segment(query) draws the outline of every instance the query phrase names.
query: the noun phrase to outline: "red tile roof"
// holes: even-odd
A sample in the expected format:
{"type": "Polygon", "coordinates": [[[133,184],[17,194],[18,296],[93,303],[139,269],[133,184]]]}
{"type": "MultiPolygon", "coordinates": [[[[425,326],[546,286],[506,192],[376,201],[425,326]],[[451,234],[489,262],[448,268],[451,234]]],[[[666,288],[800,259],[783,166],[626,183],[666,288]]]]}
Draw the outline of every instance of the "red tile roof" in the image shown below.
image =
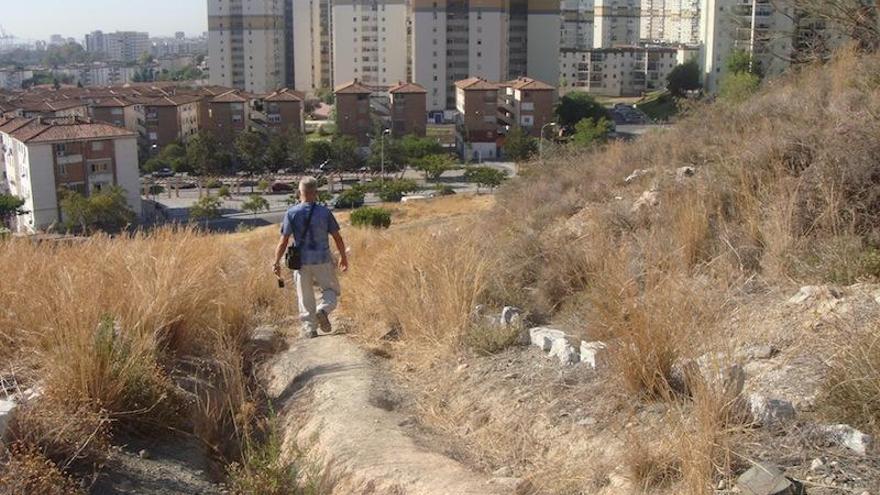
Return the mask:
{"type": "Polygon", "coordinates": [[[470,78],[458,81],[454,84],[457,88],[471,90],[497,90],[500,86],[479,77],[472,77],[470,78]]]}
{"type": "Polygon", "coordinates": [[[265,101],[281,101],[300,102],[304,100],[304,96],[303,94],[288,88],[285,88],[280,90],[276,91],[269,95],[264,98],[265,101]]]}
{"type": "Polygon", "coordinates": [[[235,90],[230,90],[211,99],[210,101],[213,103],[243,103],[248,101],[248,98],[244,97],[239,91],[235,90]]]}
{"type": "Polygon", "coordinates": [[[108,139],[136,136],[136,133],[112,125],[78,117],[57,117],[53,118],[19,118],[0,120],[0,131],[9,135],[15,139],[27,143],[48,143],[75,140],[108,139]]]}
{"type": "Polygon", "coordinates": [[[512,87],[513,89],[526,90],[555,90],[556,88],[544,82],[528,77],[522,77],[509,81],[508,81],[506,85],[512,87]]]}
{"type": "Polygon", "coordinates": [[[396,85],[388,89],[388,93],[402,94],[406,94],[410,93],[417,94],[422,94],[427,92],[424,87],[416,83],[407,82],[409,83],[400,82],[396,85]]]}
{"type": "Polygon", "coordinates": [[[337,94],[369,94],[373,92],[373,90],[359,82],[356,78],[355,80],[341,85],[336,87],[334,92],[337,94]]]}

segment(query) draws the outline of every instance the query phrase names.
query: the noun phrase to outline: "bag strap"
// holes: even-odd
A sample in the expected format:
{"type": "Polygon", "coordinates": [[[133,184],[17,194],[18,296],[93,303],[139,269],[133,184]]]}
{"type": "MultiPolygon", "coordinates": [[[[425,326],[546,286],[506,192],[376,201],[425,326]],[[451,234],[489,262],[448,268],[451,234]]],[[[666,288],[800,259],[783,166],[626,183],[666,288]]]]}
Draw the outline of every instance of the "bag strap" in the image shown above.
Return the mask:
{"type": "MultiPolygon", "coordinates": [[[[310,227],[315,208],[317,207],[317,203],[312,203],[310,209],[303,232],[302,239],[304,244],[306,237],[310,232],[310,227]]],[[[293,243],[296,243],[295,238],[293,243]]]]}

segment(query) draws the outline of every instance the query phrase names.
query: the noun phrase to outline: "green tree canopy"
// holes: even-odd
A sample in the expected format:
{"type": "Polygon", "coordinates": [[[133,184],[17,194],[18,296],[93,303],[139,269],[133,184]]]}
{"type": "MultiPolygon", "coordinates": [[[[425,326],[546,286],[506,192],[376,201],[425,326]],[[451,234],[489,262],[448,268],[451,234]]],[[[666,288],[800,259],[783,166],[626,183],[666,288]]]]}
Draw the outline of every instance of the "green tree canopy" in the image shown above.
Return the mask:
{"type": "Polygon", "coordinates": [[[507,174],[504,172],[488,166],[474,166],[467,169],[464,176],[467,181],[477,184],[478,189],[482,187],[492,189],[501,185],[506,178],[507,174]]]}
{"type": "Polygon", "coordinates": [[[356,170],[362,166],[363,162],[362,158],[358,152],[358,145],[354,138],[350,136],[344,136],[338,135],[331,141],[332,159],[332,168],[337,171],[349,171],[356,170]]]}
{"type": "Polygon", "coordinates": [[[263,197],[259,195],[254,194],[249,196],[242,204],[242,210],[253,213],[255,215],[261,211],[269,211],[270,207],[270,203],[263,197]]]}
{"type": "Polygon", "coordinates": [[[589,119],[584,119],[575,126],[575,132],[572,137],[572,141],[575,145],[587,147],[599,143],[604,142],[613,129],[612,123],[608,120],[603,118],[598,121],[594,121],[589,119]]]}
{"type": "Polygon", "coordinates": [[[223,160],[218,152],[219,144],[212,133],[205,131],[201,131],[191,138],[187,144],[186,149],[186,159],[193,172],[204,175],[215,175],[221,173],[223,168],[223,160]]]}
{"type": "Polygon", "coordinates": [[[565,129],[570,131],[577,123],[586,118],[597,120],[604,118],[610,118],[609,112],[588,93],[580,91],[575,91],[564,95],[559,101],[555,109],[555,114],[557,118],[557,123],[565,129]]]}
{"type": "Polygon", "coordinates": [[[433,138],[415,136],[410,134],[405,136],[399,141],[408,160],[413,161],[431,155],[442,154],[443,148],[437,140],[433,138]]]}
{"type": "Polygon", "coordinates": [[[310,167],[315,167],[333,158],[333,149],[330,142],[323,140],[314,140],[312,141],[306,141],[304,147],[304,157],[306,165],[310,167]]]}
{"type": "Polygon", "coordinates": [[[725,76],[720,83],[719,90],[719,97],[724,100],[734,103],[738,103],[746,100],[757,91],[760,86],[761,81],[759,76],[755,74],[746,72],[730,73],[725,76]]]}
{"type": "Polygon", "coordinates": [[[671,71],[667,77],[667,88],[674,97],[684,97],[688,91],[693,91],[701,88],[700,75],[700,69],[696,60],[691,60],[683,64],[677,66],[671,71]]]}
{"type": "Polygon", "coordinates": [[[441,177],[446,171],[453,170],[456,166],[455,162],[451,156],[447,154],[431,154],[416,160],[413,164],[414,168],[424,173],[426,180],[435,180],[441,177]]]}
{"type": "Polygon", "coordinates": [[[245,130],[238,134],[235,140],[234,145],[236,155],[241,162],[244,170],[253,173],[260,173],[265,172],[267,166],[266,157],[266,137],[264,134],[250,130],[245,130]]]}
{"type": "Polygon", "coordinates": [[[24,200],[15,196],[0,193],[0,227],[9,223],[13,217],[27,213],[22,207],[24,206],[25,202],[24,200]]]}
{"type": "Polygon", "coordinates": [[[86,197],[74,191],[66,190],[62,191],[62,198],[60,203],[65,225],[68,230],[78,230],[85,234],[98,230],[109,232],[117,232],[135,220],[135,214],[128,206],[125,190],[117,186],[112,186],[86,197]]]}
{"type": "Polygon", "coordinates": [[[197,221],[210,219],[220,217],[222,202],[218,197],[209,194],[198,199],[190,209],[189,216],[190,220],[197,221]]]}
{"type": "Polygon", "coordinates": [[[510,130],[505,139],[502,149],[504,155],[507,159],[519,162],[527,160],[538,150],[537,140],[528,135],[521,127],[517,126],[510,130]]]}
{"type": "Polygon", "coordinates": [[[401,170],[407,165],[408,161],[406,150],[401,140],[390,139],[386,137],[383,144],[382,139],[375,139],[371,144],[368,165],[372,170],[377,171],[382,170],[383,147],[384,149],[384,168],[386,172],[393,172],[401,170]]]}

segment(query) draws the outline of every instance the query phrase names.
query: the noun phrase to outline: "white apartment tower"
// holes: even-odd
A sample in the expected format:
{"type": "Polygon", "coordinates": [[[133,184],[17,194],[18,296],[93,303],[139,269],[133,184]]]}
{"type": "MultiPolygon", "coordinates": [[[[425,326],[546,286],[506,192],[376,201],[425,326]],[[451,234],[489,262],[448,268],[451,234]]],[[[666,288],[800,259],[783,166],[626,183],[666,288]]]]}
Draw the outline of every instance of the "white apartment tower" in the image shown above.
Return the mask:
{"type": "Polygon", "coordinates": [[[546,0],[412,0],[412,22],[411,37],[412,79],[427,90],[427,107],[429,111],[455,109],[455,82],[477,76],[490,81],[503,81],[522,76],[553,82],[558,80],[558,58],[561,21],[558,1],[546,0]]]}
{"type": "Polygon", "coordinates": [[[761,71],[766,75],[773,76],[781,73],[788,67],[794,51],[795,26],[791,8],[769,0],[702,0],[700,26],[703,43],[702,65],[704,72],[704,84],[708,92],[716,92],[720,82],[727,73],[726,62],[729,56],[737,50],[742,50],[752,55],[754,63],[760,64],[761,71]]]}
{"type": "Polygon", "coordinates": [[[389,87],[407,79],[407,24],[408,12],[406,0],[334,0],[332,8],[332,59],[334,86],[341,85],[356,79],[367,86],[389,87]]]}
{"type": "Polygon", "coordinates": [[[301,91],[314,91],[320,88],[330,88],[334,87],[332,64],[333,60],[332,27],[332,0],[292,0],[292,33],[288,33],[288,37],[292,38],[293,68],[294,76],[293,81],[294,87],[301,91]]]}
{"type": "Polygon", "coordinates": [[[286,16],[290,12],[285,7],[285,0],[208,0],[210,83],[218,85],[237,88],[256,93],[268,93],[286,85],[290,72],[286,50],[289,44],[285,36],[286,16]]]}
{"type": "Polygon", "coordinates": [[[619,46],[632,46],[637,44],[640,38],[641,6],[641,0],[594,0],[594,29],[593,48],[609,48],[619,46]]]}
{"type": "Polygon", "coordinates": [[[641,38],[646,41],[679,44],[695,45],[700,43],[700,0],[642,0],[641,11],[641,38]]]}
{"type": "Polygon", "coordinates": [[[594,20],[594,0],[562,0],[561,5],[562,28],[560,34],[560,49],[565,50],[588,50],[594,47],[593,39],[595,27],[594,20]]]}

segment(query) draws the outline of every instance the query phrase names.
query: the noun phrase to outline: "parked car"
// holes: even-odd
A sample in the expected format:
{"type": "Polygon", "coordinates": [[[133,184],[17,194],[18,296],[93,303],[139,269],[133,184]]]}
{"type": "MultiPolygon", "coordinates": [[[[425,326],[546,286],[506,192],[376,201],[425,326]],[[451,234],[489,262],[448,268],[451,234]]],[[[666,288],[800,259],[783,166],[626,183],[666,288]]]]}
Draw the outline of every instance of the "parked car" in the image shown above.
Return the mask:
{"type": "Polygon", "coordinates": [[[271,185],[271,193],[280,193],[293,191],[295,188],[291,184],[282,182],[276,182],[271,185]]]}
{"type": "Polygon", "coordinates": [[[172,177],[175,175],[172,169],[171,169],[167,167],[163,167],[157,171],[153,172],[153,176],[157,178],[163,178],[172,177]]]}

